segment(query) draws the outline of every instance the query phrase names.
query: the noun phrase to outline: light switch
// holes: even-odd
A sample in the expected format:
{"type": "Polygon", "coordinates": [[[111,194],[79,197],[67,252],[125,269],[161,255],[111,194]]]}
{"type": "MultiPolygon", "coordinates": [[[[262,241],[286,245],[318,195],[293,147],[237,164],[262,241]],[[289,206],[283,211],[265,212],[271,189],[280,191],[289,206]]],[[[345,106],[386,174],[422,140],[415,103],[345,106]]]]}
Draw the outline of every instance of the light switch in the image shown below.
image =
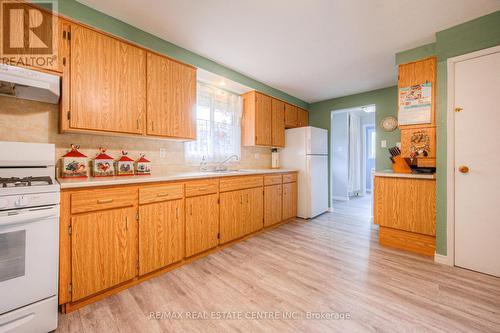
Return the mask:
{"type": "Polygon", "coordinates": [[[387,141],[385,140],[381,140],[381,148],[387,148],[387,141]]]}
{"type": "Polygon", "coordinates": [[[160,152],[160,158],[165,158],[166,156],[166,149],[164,148],[160,148],[159,154],[160,152]]]}

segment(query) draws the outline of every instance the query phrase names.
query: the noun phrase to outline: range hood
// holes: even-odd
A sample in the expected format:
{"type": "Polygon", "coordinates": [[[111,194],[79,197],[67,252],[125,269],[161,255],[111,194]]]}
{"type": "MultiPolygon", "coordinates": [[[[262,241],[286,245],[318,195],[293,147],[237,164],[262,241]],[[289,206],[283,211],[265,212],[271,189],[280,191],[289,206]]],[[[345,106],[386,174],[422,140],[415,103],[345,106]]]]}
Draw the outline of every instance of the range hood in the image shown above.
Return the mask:
{"type": "Polygon", "coordinates": [[[43,102],[54,104],[58,104],[60,95],[60,78],[59,76],[19,67],[4,64],[0,64],[0,95],[14,97],[18,98],[43,102]]]}

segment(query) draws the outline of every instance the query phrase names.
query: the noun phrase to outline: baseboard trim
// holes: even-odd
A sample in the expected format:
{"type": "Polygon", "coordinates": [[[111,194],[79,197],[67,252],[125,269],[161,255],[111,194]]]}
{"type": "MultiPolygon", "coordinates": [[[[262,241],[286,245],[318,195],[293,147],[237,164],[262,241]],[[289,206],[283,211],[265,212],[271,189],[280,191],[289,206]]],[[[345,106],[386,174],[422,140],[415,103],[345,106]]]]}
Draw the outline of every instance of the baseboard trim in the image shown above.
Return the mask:
{"type": "Polygon", "coordinates": [[[334,200],[345,201],[349,201],[349,197],[336,196],[332,196],[333,201],[334,200]]]}
{"type": "Polygon", "coordinates": [[[452,258],[447,255],[443,255],[436,253],[434,255],[434,262],[445,265],[449,266],[453,266],[453,263],[451,259],[452,258]]]}

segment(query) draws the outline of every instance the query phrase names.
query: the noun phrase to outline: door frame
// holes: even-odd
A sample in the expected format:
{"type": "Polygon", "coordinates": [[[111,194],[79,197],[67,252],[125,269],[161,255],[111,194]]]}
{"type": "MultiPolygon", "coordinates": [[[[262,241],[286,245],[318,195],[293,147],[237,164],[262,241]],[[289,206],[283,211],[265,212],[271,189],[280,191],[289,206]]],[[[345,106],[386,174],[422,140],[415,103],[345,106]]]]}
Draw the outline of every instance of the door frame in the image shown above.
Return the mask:
{"type": "Polygon", "coordinates": [[[455,266],[455,164],[455,124],[454,120],[455,78],[455,64],[464,61],[500,52],[500,45],[494,47],[488,48],[447,59],[447,115],[446,113],[447,129],[447,159],[446,168],[447,190],[446,188],[447,198],[446,202],[447,206],[447,256],[436,254],[435,261],[452,266],[455,266]]]}

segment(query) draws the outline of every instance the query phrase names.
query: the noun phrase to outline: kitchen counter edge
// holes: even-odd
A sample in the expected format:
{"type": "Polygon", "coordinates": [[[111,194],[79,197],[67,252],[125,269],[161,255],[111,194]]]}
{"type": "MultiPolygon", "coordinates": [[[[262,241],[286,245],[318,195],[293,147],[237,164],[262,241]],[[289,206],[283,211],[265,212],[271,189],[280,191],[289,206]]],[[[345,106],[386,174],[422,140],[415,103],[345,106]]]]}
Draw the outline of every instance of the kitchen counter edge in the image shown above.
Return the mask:
{"type": "Polygon", "coordinates": [[[391,170],[386,170],[384,171],[378,171],[374,172],[374,176],[377,177],[382,177],[403,178],[424,179],[428,179],[432,180],[437,178],[435,174],[423,174],[403,173],[396,173],[391,170]]]}
{"type": "Polygon", "coordinates": [[[140,176],[119,176],[96,178],[98,177],[90,177],[86,179],[70,179],[58,178],[57,181],[59,182],[61,190],[68,189],[103,186],[125,185],[147,183],[200,179],[229,177],[259,175],[279,173],[287,173],[298,172],[298,170],[292,169],[257,169],[255,170],[243,170],[239,172],[220,173],[214,172],[189,172],[171,173],[162,175],[140,176]]]}

